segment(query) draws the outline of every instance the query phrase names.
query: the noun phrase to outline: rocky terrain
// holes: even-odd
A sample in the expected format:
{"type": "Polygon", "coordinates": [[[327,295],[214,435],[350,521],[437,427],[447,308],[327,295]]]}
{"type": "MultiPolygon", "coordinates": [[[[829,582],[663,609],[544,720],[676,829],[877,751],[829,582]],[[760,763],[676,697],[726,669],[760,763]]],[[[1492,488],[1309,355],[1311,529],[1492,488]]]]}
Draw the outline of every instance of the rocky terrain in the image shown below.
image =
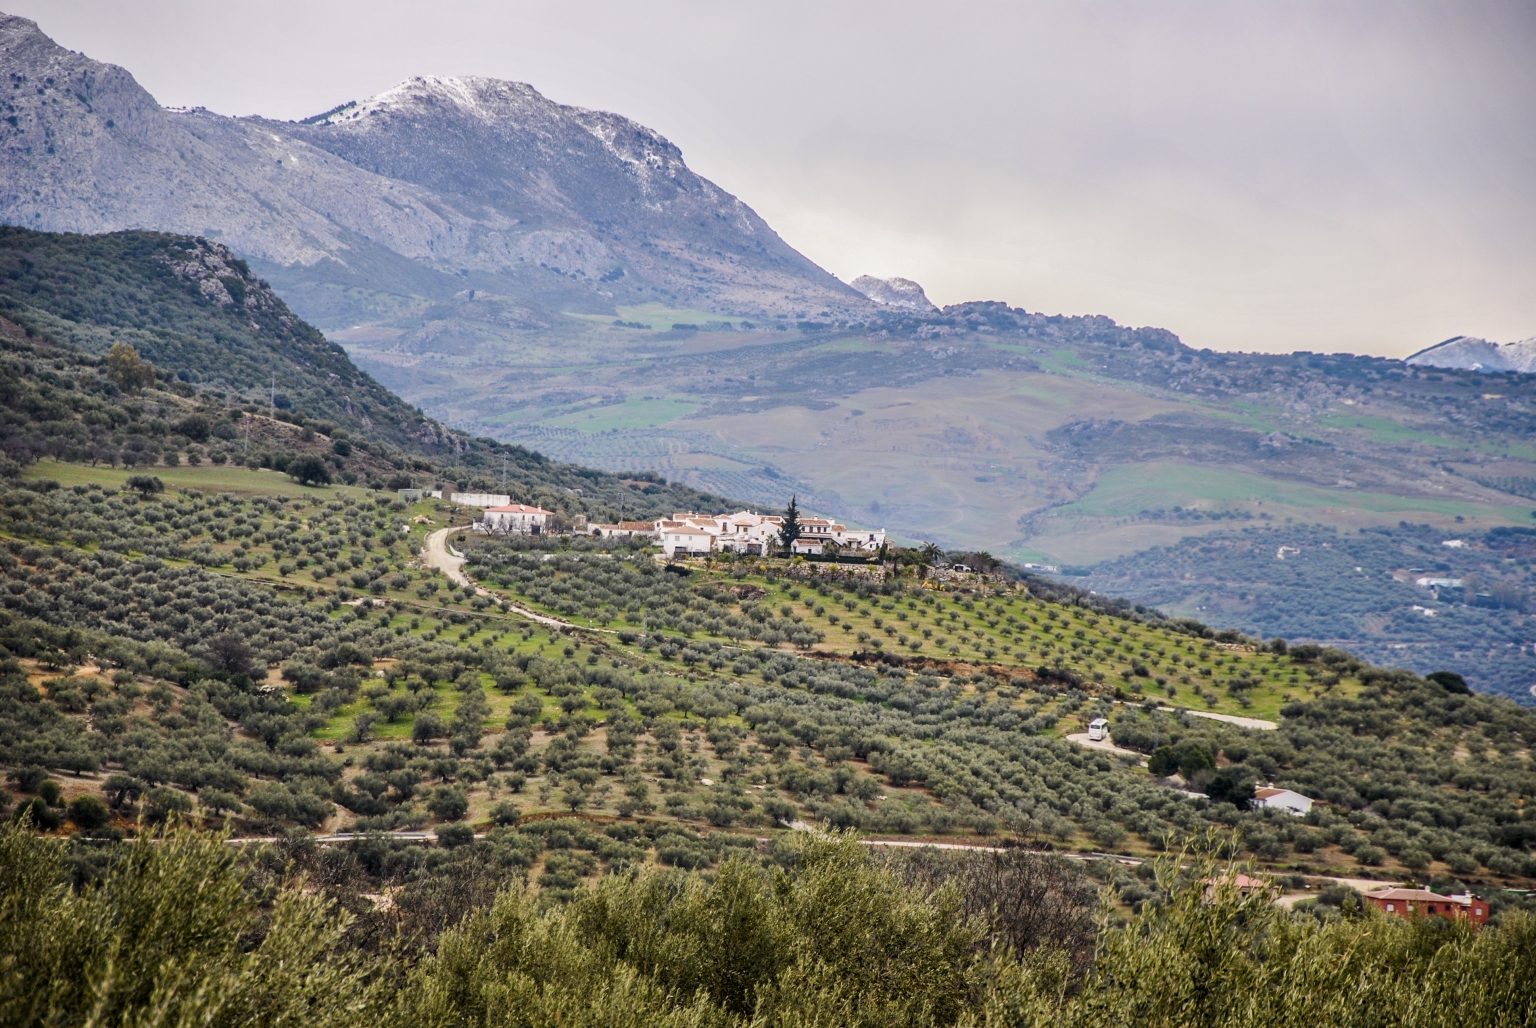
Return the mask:
{"type": "Polygon", "coordinates": [[[922,311],[934,311],[938,308],[929,300],[920,284],[909,279],[899,277],[883,279],[863,274],[851,283],[853,288],[879,304],[922,311]]]}

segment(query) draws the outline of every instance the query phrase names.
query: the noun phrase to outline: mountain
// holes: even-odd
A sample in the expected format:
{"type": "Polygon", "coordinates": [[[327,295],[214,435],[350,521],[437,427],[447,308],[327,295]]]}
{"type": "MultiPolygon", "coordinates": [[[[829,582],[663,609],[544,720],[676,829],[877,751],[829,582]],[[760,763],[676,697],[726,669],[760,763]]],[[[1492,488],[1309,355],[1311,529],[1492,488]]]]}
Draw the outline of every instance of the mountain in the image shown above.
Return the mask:
{"type": "Polygon", "coordinates": [[[516,297],[506,310],[511,321],[543,323],[568,310],[614,315],[615,304],[656,302],[756,317],[839,317],[865,311],[869,302],[785,244],[747,205],[688,169],[678,148],[660,135],[621,116],[556,104],[526,85],[481,78],[415,78],[364,103],[350,103],[299,124],[163,109],[124,70],[60,48],[27,19],[0,15],[0,58],[12,78],[0,127],[0,220],[46,231],[101,232],[140,227],[215,238],[264,268],[282,271],[308,317],[326,309],[355,318],[414,299],[450,300],[466,288],[516,297]],[[391,298],[350,304],[337,295],[357,286],[391,298]]]}
{"type": "Polygon", "coordinates": [[[1405,363],[1416,366],[1450,368],[1486,372],[1536,372],[1536,336],[1515,342],[1500,344],[1476,337],[1458,336],[1420,351],[1405,359],[1405,363]]]}
{"type": "Polygon", "coordinates": [[[879,304],[922,311],[934,311],[938,308],[928,299],[921,285],[911,280],[899,277],[883,279],[863,274],[850,284],[853,288],[879,304]]]}

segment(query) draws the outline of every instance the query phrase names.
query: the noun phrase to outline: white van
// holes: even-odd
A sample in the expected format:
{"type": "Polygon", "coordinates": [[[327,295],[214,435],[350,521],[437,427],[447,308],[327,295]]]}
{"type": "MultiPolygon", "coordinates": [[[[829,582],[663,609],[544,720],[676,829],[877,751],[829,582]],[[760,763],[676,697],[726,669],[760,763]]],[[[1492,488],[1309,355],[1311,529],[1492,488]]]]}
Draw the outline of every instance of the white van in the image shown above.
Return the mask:
{"type": "Polygon", "coordinates": [[[1103,718],[1096,718],[1088,724],[1088,738],[1092,741],[1102,741],[1109,737],[1109,722],[1103,718]]]}

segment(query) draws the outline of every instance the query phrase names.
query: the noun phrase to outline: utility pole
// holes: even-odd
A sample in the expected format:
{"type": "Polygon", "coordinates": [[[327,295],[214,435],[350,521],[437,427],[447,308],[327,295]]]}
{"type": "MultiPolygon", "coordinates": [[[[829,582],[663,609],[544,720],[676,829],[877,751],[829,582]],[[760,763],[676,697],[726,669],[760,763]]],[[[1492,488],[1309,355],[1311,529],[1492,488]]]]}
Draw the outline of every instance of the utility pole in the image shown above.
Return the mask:
{"type": "Polygon", "coordinates": [[[269,416],[275,418],[275,371],[272,375],[269,397],[269,416]]]}

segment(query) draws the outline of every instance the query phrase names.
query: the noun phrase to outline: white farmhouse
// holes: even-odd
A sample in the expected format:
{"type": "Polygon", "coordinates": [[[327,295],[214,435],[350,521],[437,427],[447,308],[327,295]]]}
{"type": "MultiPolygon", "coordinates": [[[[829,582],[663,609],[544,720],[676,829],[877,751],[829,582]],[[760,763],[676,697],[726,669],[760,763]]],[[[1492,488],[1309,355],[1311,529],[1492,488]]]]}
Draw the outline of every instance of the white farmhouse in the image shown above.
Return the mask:
{"type": "Polygon", "coordinates": [[[507,504],[487,508],[481,522],[483,530],[494,535],[539,535],[547,531],[547,519],[554,513],[538,507],[521,504],[507,504]]]}
{"type": "Polygon", "coordinates": [[[1284,810],[1294,815],[1300,816],[1309,812],[1314,803],[1312,799],[1288,789],[1277,788],[1271,785],[1255,790],[1255,803],[1260,806],[1284,810]]]}
{"type": "Polygon", "coordinates": [[[793,548],[796,553],[819,555],[826,552],[829,544],[835,544],[839,550],[872,553],[878,551],[885,540],[885,530],[866,531],[850,530],[845,526],[827,519],[811,517],[800,519],[801,535],[796,541],[793,548]]]}
{"type": "Polygon", "coordinates": [[[665,521],[658,524],[657,532],[664,554],[669,558],[680,556],[707,555],[713,550],[714,535],[703,528],[685,522],[665,521]]]}
{"type": "MultiPolygon", "coordinates": [[[[679,553],[700,554],[714,552],[727,552],[760,556],[772,554],[779,549],[783,517],[739,510],[733,514],[701,514],[694,512],[675,512],[671,518],[659,519],[651,526],[653,534],[669,557],[679,553]]],[[[876,552],[885,541],[885,531],[859,531],[820,517],[801,519],[802,536],[794,545],[794,553],[821,555],[829,543],[835,543],[844,552],[876,552]]]]}

